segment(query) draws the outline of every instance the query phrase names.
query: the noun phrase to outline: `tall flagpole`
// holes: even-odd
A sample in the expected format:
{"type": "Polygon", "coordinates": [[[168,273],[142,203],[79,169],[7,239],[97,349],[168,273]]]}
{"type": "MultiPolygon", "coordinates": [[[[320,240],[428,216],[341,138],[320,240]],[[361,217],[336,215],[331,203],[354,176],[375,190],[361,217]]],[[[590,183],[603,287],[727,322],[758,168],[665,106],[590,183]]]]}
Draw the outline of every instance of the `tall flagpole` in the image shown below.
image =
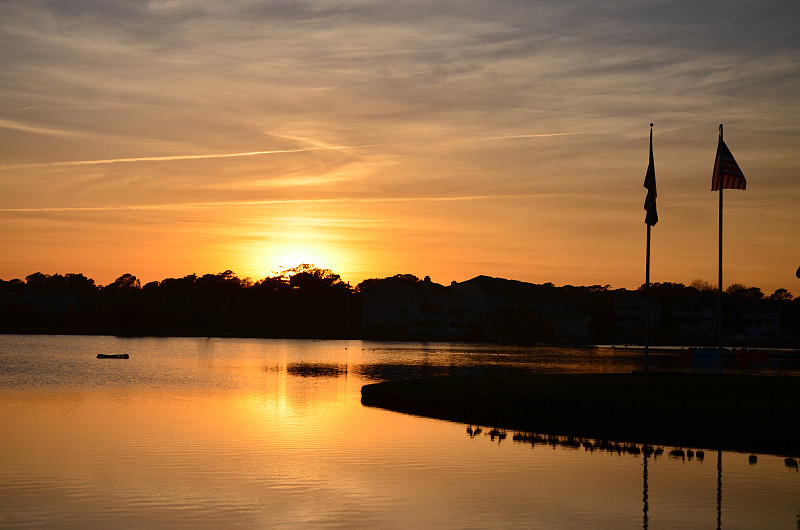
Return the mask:
{"type": "MultiPolygon", "coordinates": [[[[721,375],[723,372],[723,354],[722,347],[723,329],[722,306],[723,282],[723,214],[723,186],[720,182],[719,189],[719,243],[718,284],[718,301],[717,305],[718,327],[718,370],[721,375]]],[[[723,124],[719,125],[719,139],[723,140],[723,124]]]]}
{"type": "Polygon", "coordinates": [[[655,179],[655,174],[653,156],[653,122],[650,125],[650,138],[649,161],[648,168],[644,184],[648,191],[644,206],[647,212],[645,221],[647,226],[646,265],[645,300],[644,331],[643,335],[644,341],[644,372],[647,373],[649,368],[649,333],[650,317],[649,302],[650,268],[651,228],[658,220],[656,209],[656,202],[657,193],[655,179]]]}
{"type": "MultiPolygon", "coordinates": [[[[649,323],[649,296],[650,274],[650,253],[651,231],[651,225],[647,224],[646,264],[645,304],[644,342],[644,371],[648,373],[649,359],[649,339],[648,335],[649,323]]],[[[652,128],[651,130],[651,137],[652,135],[652,128]]]]}
{"type": "Polygon", "coordinates": [[[722,343],[724,334],[723,329],[723,192],[724,188],[745,189],[747,184],[744,175],[723,140],[723,124],[719,125],[719,138],[712,180],[712,191],[719,191],[719,253],[718,300],[717,305],[718,321],[717,325],[718,331],[718,373],[723,374],[723,348],[722,343]]]}

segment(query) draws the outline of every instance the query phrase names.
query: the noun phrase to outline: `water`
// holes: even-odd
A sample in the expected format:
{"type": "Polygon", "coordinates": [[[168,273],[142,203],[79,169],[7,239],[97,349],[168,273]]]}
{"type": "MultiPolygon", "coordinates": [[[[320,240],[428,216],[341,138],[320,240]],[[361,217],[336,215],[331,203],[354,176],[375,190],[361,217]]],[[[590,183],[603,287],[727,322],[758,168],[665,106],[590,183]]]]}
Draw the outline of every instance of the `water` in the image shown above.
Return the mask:
{"type": "MultiPolygon", "coordinates": [[[[471,344],[175,338],[138,338],[0,335],[0,526],[4,528],[253,528],[274,526],[372,528],[442,527],[447,528],[716,528],[798,528],[800,521],[800,473],[777,456],[762,455],[751,465],[746,454],[706,450],[704,460],[662,456],[655,458],[513,441],[511,435],[501,441],[484,433],[470,438],[465,425],[400,414],[360,405],[360,386],[384,378],[493,369],[569,372],[638,370],[641,351],[606,348],[524,348],[471,344]],[[130,360],[97,360],[96,353],[130,353],[130,360]]],[[[656,351],[652,357],[654,366],[705,369],[682,364],[675,355],[656,351]]],[[[769,361],[759,371],[796,370],[791,360],[769,361]]]]}

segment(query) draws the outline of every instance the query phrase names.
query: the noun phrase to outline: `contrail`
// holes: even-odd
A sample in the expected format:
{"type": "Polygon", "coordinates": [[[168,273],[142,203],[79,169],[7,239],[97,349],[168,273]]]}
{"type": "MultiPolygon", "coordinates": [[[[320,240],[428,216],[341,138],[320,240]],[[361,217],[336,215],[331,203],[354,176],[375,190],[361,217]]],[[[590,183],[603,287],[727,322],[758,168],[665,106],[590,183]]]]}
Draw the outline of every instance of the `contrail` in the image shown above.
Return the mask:
{"type": "Polygon", "coordinates": [[[359,145],[361,146],[321,147],[315,147],[279,150],[257,151],[234,153],[191,155],[157,156],[151,157],[137,157],[95,160],[63,161],[44,163],[16,164],[0,166],[0,170],[22,168],[77,166],[122,163],[149,162],[226,158],[276,154],[297,153],[319,150],[342,150],[372,147],[376,145],[359,145]]]}
{"type": "Polygon", "coordinates": [[[541,197],[546,194],[499,194],[495,195],[445,196],[399,197],[354,198],[348,197],[313,199],[288,199],[241,201],[227,201],[141,205],[98,206],[92,207],[52,207],[30,208],[0,208],[0,213],[36,213],[59,212],[92,212],[115,211],[162,210],[184,210],[198,208],[263,206],[287,204],[364,203],[439,202],[475,201],[501,199],[519,199],[541,197]]]}
{"type": "Polygon", "coordinates": [[[556,133],[534,134],[512,135],[504,136],[484,137],[479,140],[499,140],[506,139],[529,138],[541,138],[563,136],[572,135],[576,135],[587,134],[583,132],[568,132],[566,133],[556,133]]]}

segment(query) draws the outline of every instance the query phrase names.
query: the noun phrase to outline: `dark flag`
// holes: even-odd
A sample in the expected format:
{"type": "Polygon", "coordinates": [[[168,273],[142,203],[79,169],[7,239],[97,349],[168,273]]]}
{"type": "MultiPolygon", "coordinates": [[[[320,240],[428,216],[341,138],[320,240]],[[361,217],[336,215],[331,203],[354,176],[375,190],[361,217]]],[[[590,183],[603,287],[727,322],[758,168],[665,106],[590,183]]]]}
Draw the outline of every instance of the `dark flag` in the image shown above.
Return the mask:
{"type": "Polygon", "coordinates": [[[656,207],[656,203],[657,193],[655,176],[653,152],[652,141],[652,125],[651,123],[650,140],[649,163],[644,183],[644,187],[648,190],[644,205],[646,211],[645,223],[653,227],[658,221],[658,217],[656,207]]]}
{"type": "Polygon", "coordinates": [[[716,191],[722,189],[746,189],[746,181],[743,174],[728,148],[720,135],[715,161],[712,180],[712,191],[716,191]]]}

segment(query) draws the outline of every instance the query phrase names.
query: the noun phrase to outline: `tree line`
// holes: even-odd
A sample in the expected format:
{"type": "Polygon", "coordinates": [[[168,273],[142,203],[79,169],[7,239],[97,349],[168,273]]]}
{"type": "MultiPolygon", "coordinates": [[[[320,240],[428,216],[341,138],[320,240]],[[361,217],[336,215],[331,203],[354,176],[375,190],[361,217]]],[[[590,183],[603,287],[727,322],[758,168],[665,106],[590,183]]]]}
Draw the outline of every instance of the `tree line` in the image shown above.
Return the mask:
{"type": "MultiPolygon", "coordinates": [[[[231,336],[289,338],[361,338],[362,290],[381,279],[368,279],[353,287],[332,271],[304,263],[257,281],[239,278],[230,269],[217,274],[191,275],[143,284],[133,274],[124,274],[110,284],[102,286],[82,274],[31,274],[24,279],[0,280],[0,332],[95,333],[146,335],[231,336]]],[[[697,279],[689,285],[670,282],[650,284],[650,299],[661,306],[661,322],[651,335],[659,344],[691,342],[694,337],[681,337],[672,308],[688,302],[715,305],[717,295],[716,286],[697,279]]],[[[548,282],[545,286],[580,300],[591,321],[591,342],[614,343],[614,301],[642,294],[643,286],[636,290],[614,289],[606,285],[556,287],[548,282]]],[[[768,296],[758,288],[734,283],[724,291],[723,316],[726,328],[732,330],[745,325],[733,315],[734,304],[757,300],[770,300],[780,304],[785,328],[800,337],[800,297],[796,298],[786,289],[778,289],[768,296]]],[[[550,340],[546,325],[539,329],[523,317],[499,314],[483,326],[481,334],[494,339],[550,340]]],[[[399,273],[393,277],[420,283],[419,277],[399,273]]]]}
{"type": "Polygon", "coordinates": [[[20,280],[0,281],[0,326],[5,330],[109,333],[167,335],[343,338],[356,336],[360,328],[360,299],[353,288],[332,271],[308,265],[300,265],[258,281],[239,278],[230,270],[216,274],[190,275],[142,284],[133,274],[124,274],[108,285],[100,286],[82,274],[49,275],[38,272],[20,280]]]}
{"type": "MultiPolygon", "coordinates": [[[[649,285],[649,301],[659,305],[659,322],[649,330],[649,336],[656,344],[677,345],[716,345],[716,332],[698,335],[681,329],[680,318],[674,310],[689,307],[703,307],[716,309],[719,293],[718,287],[704,280],[695,280],[688,285],[674,282],[656,282],[649,285]]],[[[766,305],[779,306],[780,320],[784,329],[794,335],[793,339],[769,339],[761,342],[777,346],[796,346],[800,331],[800,297],[796,298],[785,288],[777,289],[767,296],[760,288],[734,283],[723,290],[722,309],[723,326],[726,336],[743,336],[748,324],[736,309],[743,306],[766,305]]],[[[644,298],[644,285],[633,291],[625,289],[611,289],[609,285],[597,286],[587,288],[567,286],[562,288],[589,301],[589,309],[592,321],[592,334],[594,343],[611,343],[621,338],[613,336],[613,315],[609,315],[609,307],[613,307],[614,301],[630,297],[644,298]]],[[[753,345],[742,339],[725,339],[731,343],[736,343],[743,346],[753,345]]]]}

